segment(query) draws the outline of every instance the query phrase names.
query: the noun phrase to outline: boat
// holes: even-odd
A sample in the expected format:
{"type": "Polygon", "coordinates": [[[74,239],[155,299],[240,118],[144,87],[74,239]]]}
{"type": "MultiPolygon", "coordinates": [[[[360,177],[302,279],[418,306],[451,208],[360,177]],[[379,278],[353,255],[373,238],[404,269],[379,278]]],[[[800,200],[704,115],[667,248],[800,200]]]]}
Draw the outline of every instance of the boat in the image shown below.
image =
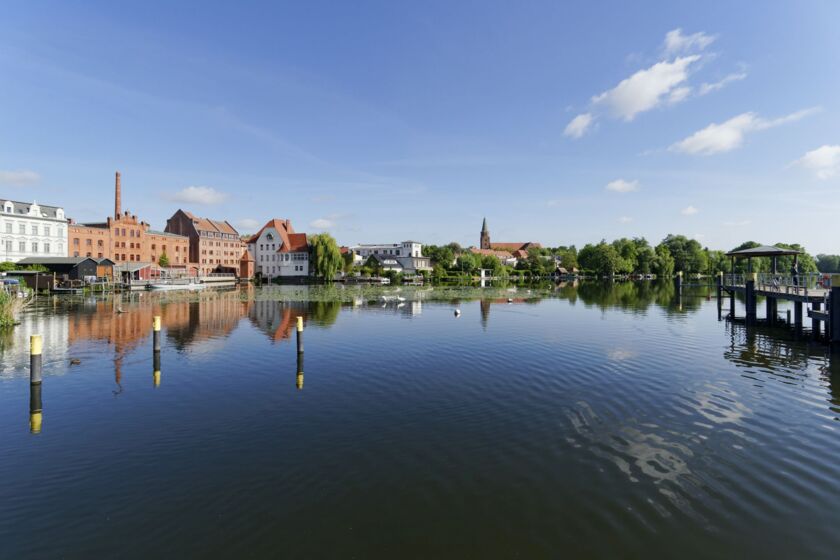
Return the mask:
{"type": "Polygon", "coordinates": [[[168,281],[161,281],[147,284],[147,290],[160,291],[187,290],[199,290],[207,288],[206,284],[190,281],[191,282],[168,281]]]}

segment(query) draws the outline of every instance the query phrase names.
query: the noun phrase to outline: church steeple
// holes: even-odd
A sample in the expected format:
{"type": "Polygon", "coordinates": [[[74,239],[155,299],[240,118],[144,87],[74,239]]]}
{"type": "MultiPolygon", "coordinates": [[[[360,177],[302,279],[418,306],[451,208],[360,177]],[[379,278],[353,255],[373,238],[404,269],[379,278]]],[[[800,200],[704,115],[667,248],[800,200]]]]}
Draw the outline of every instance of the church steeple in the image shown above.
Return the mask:
{"type": "Polygon", "coordinates": [[[487,226],[486,217],[484,218],[480,237],[480,249],[491,249],[490,242],[490,234],[487,226]]]}

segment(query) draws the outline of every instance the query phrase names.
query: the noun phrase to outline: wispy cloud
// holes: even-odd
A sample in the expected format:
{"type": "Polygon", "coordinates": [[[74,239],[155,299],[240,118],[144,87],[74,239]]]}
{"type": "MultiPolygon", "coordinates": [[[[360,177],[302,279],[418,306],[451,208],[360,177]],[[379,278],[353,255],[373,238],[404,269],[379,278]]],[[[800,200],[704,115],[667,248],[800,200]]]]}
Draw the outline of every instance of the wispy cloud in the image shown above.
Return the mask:
{"type": "Polygon", "coordinates": [[[573,138],[581,138],[588,130],[594,121],[591,113],[584,113],[576,116],[569,122],[564,131],[564,135],[573,138]]]}
{"type": "Polygon", "coordinates": [[[0,184],[19,187],[20,186],[28,186],[33,185],[39,182],[41,177],[38,173],[30,170],[0,170],[0,184]]]}
{"type": "Polygon", "coordinates": [[[622,224],[627,224],[632,222],[634,218],[627,216],[622,216],[617,220],[622,224]]]}
{"type": "Polygon", "coordinates": [[[774,119],[765,119],[752,112],[744,113],[730,119],[722,123],[712,123],[705,128],[674,144],[668,148],[672,151],[695,155],[709,155],[733,150],[738,148],[743,144],[746,134],[771,128],[800,120],[819,111],[819,108],[811,108],[792,113],[788,115],[774,119]]]}
{"type": "Polygon", "coordinates": [[[228,195],[218,191],[211,187],[203,186],[189,186],[179,191],[165,196],[168,200],[189,204],[211,205],[218,204],[227,199],[228,195]]]}
{"type": "Polygon", "coordinates": [[[666,33],[663,48],[666,56],[668,56],[696,50],[704,50],[716,40],[716,36],[706,34],[705,32],[697,32],[690,35],[685,35],[680,27],[666,33]]]}
{"type": "Polygon", "coordinates": [[[605,189],[609,191],[621,193],[627,193],[637,191],[639,190],[639,183],[637,180],[629,181],[622,179],[617,179],[610,182],[606,185],[605,189]]]}
{"type": "Polygon", "coordinates": [[[689,205],[681,210],[681,214],[686,216],[690,216],[695,215],[700,211],[697,208],[692,205],[689,205]]]}
{"type": "Polygon", "coordinates": [[[747,77],[747,73],[741,72],[727,75],[726,77],[717,82],[701,84],[698,89],[698,95],[702,96],[721,89],[732,82],[743,80],[747,77]]]}
{"type": "Polygon", "coordinates": [[[832,177],[840,171],[840,145],[824,145],[816,149],[808,152],[799,159],[794,162],[794,164],[812,171],[818,179],[824,180],[832,177]]]}
{"type": "Polygon", "coordinates": [[[630,122],[640,114],[664,105],[674,105],[682,102],[691,97],[694,91],[688,80],[693,67],[698,65],[704,55],[699,53],[706,49],[716,38],[701,31],[687,36],[679,28],[666,33],[661,59],[649,67],[637,71],[621,81],[614,87],[592,97],[590,101],[590,109],[574,117],[565,127],[564,135],[571,138],[579,138],[590,132],[599,117],[608,116],[630,122]]]}

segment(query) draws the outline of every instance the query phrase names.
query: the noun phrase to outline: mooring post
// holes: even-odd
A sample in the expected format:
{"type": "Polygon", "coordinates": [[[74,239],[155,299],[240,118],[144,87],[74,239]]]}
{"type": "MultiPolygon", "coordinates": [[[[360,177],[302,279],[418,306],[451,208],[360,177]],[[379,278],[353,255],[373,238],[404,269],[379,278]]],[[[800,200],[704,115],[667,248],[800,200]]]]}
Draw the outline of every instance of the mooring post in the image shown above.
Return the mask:
{"type": "Polygon", "coordinates": [[[730,320],[734,320],[736,316],[736,307],[735,290],[731,289],[729,296],[730,304],[730,320]]]}
{"type": "Polygon", "coordinates": [[[42,358],[43,342],[42,335],[30,335],[30,382],[32,385],[37,384],[41,384],[42,380],[42,358]]]}
{"type": "Polygon", "coordinates": [[[678,295],[682,293],[682,287],[683,273],[682,271],[678,271],[675,278],[674,283],[675,281],[675,289],[678,295]]]}
{"type": "Polygon", "coordinates": [[[765,301],[766,315],[766,320],[769,325],[773,325],[776,319],[774,309],[774,299],[768,296],[765,301]]]}
{"type": "Polygon", "coordinates": [[[829,299],[829,316],[828,333],[832,352],[840,352],[840,274],[836,274],[831,277],[831,287],[829,299]]]}
{"type": "Polygon", "coordinates": [[[303,331],[304,327],[303,322],[303,317],[298,315],[297,320],[297,350],[298,354],[302,354],[304,352],[303,339],[303,331]]]}
{"type": "MultiPolygon", "coordinates": [[[[812,317],[811,325],[812,337],[815,341],[820,338],[821,328],[820,320],[816,317],[812,317]]],[[[822,304],[818,301],[814,301],[812,304],[812,311],[817,311],[821,310],[822,304]]]]}
{"type": "Polygon", "coordinates": [[[723,272],[719,271],[717,276],[716,285],[716,294],[719,308],[722,304],[722,296],[723,276],[723,272]]]}
{"type": "Polygon", "coordinates": [[[297,353],[297,365],[296,382],[296,386],[298,390],[302,390],[304,383],[304,374],[303,369],[304,365],[304,356],[302,352],[297,353]]]}
{"type": "MultiPolygon", "coordinates": [[[[803,303],[800,301],[794,301],[794,326],[797,334],[801,334],[803,326],[803,303]]],[[[788,310],[788,321],[790,324],[790,310],[788,310]]]]}
{"type": "Polygon", "coordinates": [[[791,326],[791,311],[792,310],[788,309],[786,311],[786,323],[788,327],[791,326]]]}
{"type": "Polygon", "coordinates": [[[160,330],[161,331],[161,316],[153,316],[153,352],[161,352],[160,330]]]}
{"type": "Polygon", "coordinates": [[[155,351],[153,354],[153,387],[159,387],[160,383],[161,375],[161,355],[160,351],[155,351]]]}
{"type": "Polygon", "coordinates": [[[745,285],[746,309],[746,323],[749,325],[753,325],[756,320],[756,312],[757,304],[755,291],[755,287],[757,274],[752,272],[747,278],[745,285]]]}

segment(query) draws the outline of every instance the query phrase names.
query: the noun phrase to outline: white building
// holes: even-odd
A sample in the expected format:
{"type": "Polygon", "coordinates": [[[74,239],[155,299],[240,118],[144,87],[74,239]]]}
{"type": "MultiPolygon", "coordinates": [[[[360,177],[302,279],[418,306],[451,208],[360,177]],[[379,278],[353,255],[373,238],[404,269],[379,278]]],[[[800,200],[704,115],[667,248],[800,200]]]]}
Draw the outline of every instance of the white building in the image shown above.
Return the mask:
{"type": "Polygon", "coordinates": [[[289,220],[272,219],[256,234],[248,240],[248,249],[254,259],[255,272],[268,279],[280,277],[305,277],[309,275],[309,249],[306,234],[302,233],[295,233],[289,220]]]}
{"type": "Polygon", "coordinates": [[[406,241],[396,244],[362,244],[349,248],[354,254],[354,264],[363,265],[372,257],[377,260],[379,265],[383,270],[411,274],[415,274],[419,272],[432,270],[430,259],[422,255],[422,244],[412,241],[406,241]]]}
{"type": "Polygon", "coordinates": [[[7,200],[0,199],[0,260],[16,262],[27,257],[67,257],[67,221],[62,208],[7,200]]]}

